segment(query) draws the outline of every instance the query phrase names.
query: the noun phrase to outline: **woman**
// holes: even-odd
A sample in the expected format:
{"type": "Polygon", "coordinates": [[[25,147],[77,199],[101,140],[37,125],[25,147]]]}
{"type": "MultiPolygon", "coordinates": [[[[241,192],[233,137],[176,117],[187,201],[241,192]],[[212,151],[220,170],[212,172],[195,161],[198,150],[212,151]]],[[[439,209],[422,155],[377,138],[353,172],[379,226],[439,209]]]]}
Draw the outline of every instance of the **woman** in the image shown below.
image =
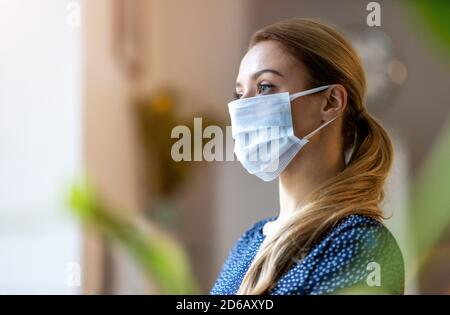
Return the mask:
{"type": "Polygon", "coordinates": [[[366,81],[361,61],[349,42],[333,28],[315,20],[297,18],[276,23],[257,31],[251,38],[249,48],[241,62],[236,85],[236,100],[229,104],[236,155],[248,171],[266,181],[279,178],[280,211],[278,216],[261,220],[245,232],[233,246],[212,289],[210,294],[293,294],[372,293],[404,294],[404,270],[402,254],[393,236],[382,223],[383,215],[379,205],[383,198],[383,185],[392,165],[393,151],[391,140],[385,130],[365,109],[366,81]]]}

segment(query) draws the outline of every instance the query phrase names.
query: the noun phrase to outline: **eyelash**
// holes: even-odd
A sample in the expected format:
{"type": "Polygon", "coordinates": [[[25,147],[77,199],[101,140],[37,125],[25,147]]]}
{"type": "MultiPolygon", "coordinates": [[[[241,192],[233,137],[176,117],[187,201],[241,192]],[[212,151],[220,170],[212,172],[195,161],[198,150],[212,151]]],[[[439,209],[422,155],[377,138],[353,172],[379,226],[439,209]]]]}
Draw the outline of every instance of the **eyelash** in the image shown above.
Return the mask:
{"type": "Polygon", "coordinates": [[[262,87],[270,89],[269,90],[270,93],[270,90],[274,88],[275,86],[271,84],[259,84],[258,87],[258,93],[262,94],[266,94],[265,93],[261,93],[260,90],[262,87]]]}
{"type": "MultiPolygon", "coordinates": [[[[272,84],[258,84],[257,88],[258,92],[258,94],[264,94],[266,93],[261,93],[260,90],[262,87],[265,88],[272,89],[276,87],[272,84]]],[[[236,91],[234,96],[236,100],[237,99],[238,99],[242,97],[242,95],[237,93],[236,91]]]]}

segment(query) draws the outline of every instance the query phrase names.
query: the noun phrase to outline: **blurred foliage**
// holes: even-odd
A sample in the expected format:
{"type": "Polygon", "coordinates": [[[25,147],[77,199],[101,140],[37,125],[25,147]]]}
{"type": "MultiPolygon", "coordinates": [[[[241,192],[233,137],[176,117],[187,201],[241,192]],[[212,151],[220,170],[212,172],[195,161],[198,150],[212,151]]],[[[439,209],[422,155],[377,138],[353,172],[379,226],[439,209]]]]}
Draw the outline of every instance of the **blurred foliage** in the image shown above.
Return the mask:
{"type": "Polygon", "coordinates": [[[442,48],[444,52],[444,58],[450,61],[450,1],[446,0],[431,0],[427,1],[423,0],[412,0],[410,1],[404,2],[412,7],[416,16],[416,20],[419,24],[421,28],[425,28],[428,32],[435,46],[442,48]]]}
{"type": "Polygon", "coordinates": [[[136,101],[136,112],[145,152],[146,157],[144,161],[146,174],[145,178],[148,185],[152,185],[158,195],[169,196],[184,182],[189,175],[193,164],[185,162],[176,163],[171,156],[171,148],[176,139],[171,139],[171,132],[173,127],[181,123],[174,114],[174,97],[172,92],[165,90],[155,95],[142,98],[136,101]]]}
{"type": "MultiPolygon", "coordinates": [[[[435,143],[432,151],[416,180],[412,198],[412,224],[415,246],[419,260],[414,268],[422,279],[432,278],[431,272],[434,268],[429,268],[436,260],[432,253],[439,251],[439,243],[445,233],[450,227],[450,126],[448,123],[439,140],[435,143]]],[[[419,27],[427,30],[432,43],[443,51],[443,57],[446,61],[450,61],[450,1],[444,0],[425,1],[421,0],[414,0],[407,3],[413,7],[419,27]]],[[[448,292],[448,288],[444,289],[448,292]]]]}
{"type": "MultiPolygon", "coordinates": [[[[163,198],[170,198],[185,181],[189,176],[194,165],[193,161],[182,161],[178,162],[174,161],[171,155],[171,149],[173,144],[180,139],[171,137],[172,129],[180,125],[187,126],[191,132],[192,137],[194,134],[194,121],[191,113],[188,119],[184,119],[179,115],[180,111],[179,101],[175,92],[168,88],[162,88],[153,93],[137,99],[135,103],[136,107],[136,113],[142,140],[146,156],[145,161],[147,164],[145,168],[147,185],[150,193],[154,193],[163,198]]],[[[202,112],[197,115],[202,118],[202,126],[204,128],[210,125],[222,125],[219,121],[211,118],[202,112]]],[[[193,141],[191,141],[191,152],[194,152],[193,141]]]]}
{"type": "Polygon", "coordinates": [[[198,288],[193,276],[187,256],[177,242],[167,234],[160,230],[155,228],[150,228],[144,224],[146,221],[143,219],[132,221],[121,217],[116,214],[120,212],[108,208],[100,200],[92,188],[87,183],[80,183],[74,185],[70,193],[68,200],[72,212],[80,218],[83,222],[91,225],[111,239],[117,241],[122,244],[135,259],[149,277],[149,281],[155,280],[159,288],[163,294],[197,294],[198,288]]]}
{"type": "Polygon", "coordinates": [[[439,239],[443,233],[448,228],[450,221],[450,128],[446,128],[440,139],[436,144],[428,159],[417,178],[412,200],[412,221],[415,240],[415,246],[420,257],[424,258],[428,252],[439,239]]]}
{"type": "Polygon", "coordinates": [[[430,251],[426,258],[425,263],[422,267],[419,280],[420,285],[423,291],[427,294],[441,294],[450,295],[450,282],[445,280],[445,275],[448,275],[449,269],[450,245],[450,230],[447,228],[446,245],[437,246],[430,251]]]}
{"type": "MultiPolygon", "coordinates": [[[[193,277],[193,273],[187,256],[177,241],[159,227],[151,225],[146,217],[140,217],[130,221],[117,214],[126,212],[108,208],[87,183],[82,182],[73,186],[69,198],[69,203],[73,213],[86,223],[91,225],[97,230],[115,241],[121,243],[135,259],[149,277],[149,281],[155,281],[163,294],[195,294],[199,292],[198,285],[193,277]]],[[[151,216],[152,222],[165,223],[172,220],[177,209],[171,201],[182,184],[186,182],[195,164],[190,161],[175,162],[171,155],[171,147],[178,139],[171,137],[172,129],[179,125],[187,126],[193,136],[194,132],[194,121],[192,117],[188,120],[184,120],[177,115],[179,109],[177,105],[176,96],[170,89],[160,89],[156,93],[137,99],[134,105],[143,148],[145,154],[143,166],[146,189],[145,195],[158,197],[150,204],[146,214],[151,216]]],[[[205,115],[200,115],[203,119],[203,127],[214,124],[218,125],[217,121],[210,119],[205,115]]]]}

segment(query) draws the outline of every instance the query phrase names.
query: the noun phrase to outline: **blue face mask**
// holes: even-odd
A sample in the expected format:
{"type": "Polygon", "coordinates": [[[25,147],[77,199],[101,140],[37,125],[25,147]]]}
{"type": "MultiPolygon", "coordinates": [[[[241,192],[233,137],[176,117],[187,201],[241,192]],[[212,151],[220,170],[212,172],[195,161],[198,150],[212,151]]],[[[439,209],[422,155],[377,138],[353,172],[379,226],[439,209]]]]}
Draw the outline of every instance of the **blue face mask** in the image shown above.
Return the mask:
{"type": "Polygon", "coordinates": [[[304,145],[308,143],[309,139],[321,129],[332,122],[335,118],[325,123],[301,139],[295,136],[292,123],[291,101],[299,97],[315,93],[327,89],[331,85],[327,85],[289,95],[288,92],[246,98],[233,101],[228,104],[232,129],[232,136],[235,141],[234,151],[238,159],[249,173],[257,176],[265,181],[270,181],[278,177],[304,145]]]}

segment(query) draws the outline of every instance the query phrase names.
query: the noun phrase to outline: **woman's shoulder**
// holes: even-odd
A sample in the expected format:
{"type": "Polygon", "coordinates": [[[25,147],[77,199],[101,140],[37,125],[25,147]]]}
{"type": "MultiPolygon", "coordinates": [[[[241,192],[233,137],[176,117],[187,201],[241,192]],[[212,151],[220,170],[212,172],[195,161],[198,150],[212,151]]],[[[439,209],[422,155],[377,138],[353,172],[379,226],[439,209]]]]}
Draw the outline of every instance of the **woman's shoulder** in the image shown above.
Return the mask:
{"type": "Polygon", "coordinates": [[[402,294],[404,289],[404,264],[402,252],[395,238],[388,228],[381,222],[368,216],[355,214],[346,217],[339,221],[335,227],[329,232],[324,241],[319,244],[317,248],[317,256],[319,260],[316,271],[321,275],[328,273],[334,277],[347,279],[346,285],[363,284],[364,288],[379,289],[383,290],[387,293],[402,294]],[[378,279],[382,282],[378,284],[378,279]],[[372,282],[374,286],[369,286],[372,282]],[[329,267],[331,265],[336,267],[329,267]]]}
{"type": "Polygon", "coordinates": [[[310,252],[304,259],[297,262],[280,280],[272,293],[277,294],[308,294],[353,293],[376,294],[381,293],[402,294],[404,290],[404,271],[403,258],[399,247],[394,237],[388,229],[382,222],[364,215],[349,215],[340,220],[312,247],[310,252]]]}
{"type": "Polygon", "coordinates": [[[344,241],[349,241],[364,244],[372,249],[377,246],[386,245],[385,243],[389,243],[394,247],[400,251],[399,247],[395,238],[389,229],[385,225],[383,222],[368,216],[359,214],[353,214],[346,217],[337,222],[337,223],[326,236],[332,245],[344,241]]]}
{"type": "Polygon", "coordinates": [[[322,243],[325,251],[331,252],[335,252],[339,249],[344,248],[350,248],[354,250],[349,252],[349,256],[364,256],[368,259],[370,258],[375,259],[393,261],[403,264],[402,255],[400,248],[394,236],[384,223],[371,217],[364,215],[354,214],[341,219],[331,230],[325,237],[325,239],[322,243]]]}

